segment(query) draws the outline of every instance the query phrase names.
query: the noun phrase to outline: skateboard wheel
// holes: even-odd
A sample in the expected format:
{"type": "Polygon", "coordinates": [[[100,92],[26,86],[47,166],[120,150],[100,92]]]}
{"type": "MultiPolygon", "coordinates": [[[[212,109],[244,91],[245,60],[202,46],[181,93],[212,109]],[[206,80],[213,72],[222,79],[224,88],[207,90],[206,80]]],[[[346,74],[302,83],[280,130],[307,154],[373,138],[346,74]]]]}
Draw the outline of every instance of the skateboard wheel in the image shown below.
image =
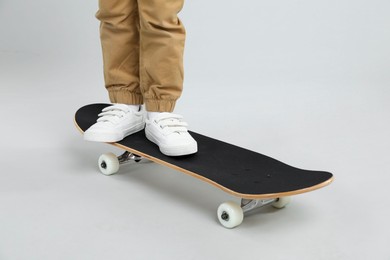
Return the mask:
{"type": "Polygon", "coordinates": [[[229,228],[233,228],[241,224],[244,216],[242,208],[239,205],[232,201],[222,203],[218,208],[217,212],[219,221],[224,227],[229,228]]]}
{"type": "Polygon", "coordinates": [[[98,164],[99,168],[102,174],[107,175],[111,175],[116,173],[119,169],[119,163],[118,159],[115,154],[111,153],[105,153],[107,154],[103,154],[99,157],[98,164]]]}
{"type": "Polygon", "coordinates": [[[290,197],[282,197],[278,198],[273,204],[272,202],[272,206],[279,209],[283,208],[288,204],[290,203],[291,199],[290,197]]]}

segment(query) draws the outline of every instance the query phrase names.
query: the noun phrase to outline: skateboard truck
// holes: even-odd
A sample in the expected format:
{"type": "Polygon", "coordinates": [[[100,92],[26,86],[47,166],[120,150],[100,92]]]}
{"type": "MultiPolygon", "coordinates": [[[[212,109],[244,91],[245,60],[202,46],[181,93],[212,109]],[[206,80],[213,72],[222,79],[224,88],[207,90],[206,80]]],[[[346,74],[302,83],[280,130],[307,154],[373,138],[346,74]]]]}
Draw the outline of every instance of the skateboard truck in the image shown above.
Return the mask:
{"type": "Polygon", "coordinates": [[[127,151],[126,151],[121,155],[117,157],[119,164],[124,164],[133,161],[137,162],[137,163],[141,161],[142,159],[142,157],[140,156],[127,151]]]}
{"type": "Polygon", "coordinates": [[[222,225],[227,228],[233,228],[241,224],[243,220],[245,213],[249,213],[258,208],[265,207],[263,206],[271,205],[276,208],[280,209],[286,206],[290,201],[290,197],[279,197],[281,198],[258,199],[241,199],[241,206],[232,201],[230,201],[223,203],[218,207],[217,214],[219,220],[222,225]]]}
{"type": "Polygon", "coordinates": [[[119,170],[119,166],[133,161],[139,163],[142,159],[142,157],[133,153],[126,151],[124,153],[117,157],[115,154],[111,153],[102,154],[99,158],[98,163],[99,168],[102,174],[106,175],[110,175],[114,174],[119,170]]]}
{"type": "Polygon", "coordinates": [[[259,200],[253,199],[241,199],[241,207],[243,211],[243,213],[247,213],[252,211],[258,208],[263,207],[267,205],[271,204],[277,201],[279,199],[275,198],[272,198],[274,199],[265,199],[259,200]]]}
{"type": "MultiPolygon", "coordinates": [[[[241,199],[241,205],[242,213],[244,214],[252,211],[258,208],[263,207],[272,203],[278,200],[279,199],[265,199],[261,200],[251,199],[241,199]]],[[[229,213],[225,211],[222,211],[220,218],[224,221],[229,221],[230,217],[229,213]]]]}

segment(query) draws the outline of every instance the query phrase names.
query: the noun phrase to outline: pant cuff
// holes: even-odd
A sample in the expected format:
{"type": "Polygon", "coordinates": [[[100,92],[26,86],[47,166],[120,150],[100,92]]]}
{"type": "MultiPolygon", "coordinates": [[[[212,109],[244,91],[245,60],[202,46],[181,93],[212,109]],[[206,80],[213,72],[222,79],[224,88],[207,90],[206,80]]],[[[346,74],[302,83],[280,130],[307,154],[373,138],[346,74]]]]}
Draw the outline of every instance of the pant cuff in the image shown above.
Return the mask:
{"type": "Polygon", "coordinates": [[[141,93],[135,93],[119,87],[110,87],[108,88],[107,89],[109,94],[109,98],[112,103],[117,103],[133,105],[139,104],[143,104],[143,98],[141,93]]]}

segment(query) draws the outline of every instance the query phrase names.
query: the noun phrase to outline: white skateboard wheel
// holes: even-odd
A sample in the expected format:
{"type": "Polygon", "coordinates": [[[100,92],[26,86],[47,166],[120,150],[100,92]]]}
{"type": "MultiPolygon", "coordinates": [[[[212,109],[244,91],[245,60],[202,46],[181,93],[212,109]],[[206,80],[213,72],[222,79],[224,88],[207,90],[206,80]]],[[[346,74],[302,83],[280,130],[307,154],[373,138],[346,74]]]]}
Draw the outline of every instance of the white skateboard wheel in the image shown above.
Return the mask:
{"type": "Polygon", "coordinates": [[[116,173],[119,169],[119,163],[118,159],[115,154],[111,153],[107,153],[101,155],[98,160],[98,165],[100,170],[102,174],[107,175],[111,175],[116,173]]]}
{"type": "Polygon", "coordinates": [[[227,228],[233,228],[241,224],[244,216],[242,208],[239,205],[232,201],[228,201],[228,202],[223,203],[219,206],[217,211],[218,217],[219,220],[222,225],[227,228]]]}
{"type": "Polygon", "coordinates": [[[278,198],[273,204],[272,202],[272,206],[279,209],[283,208],[288,204],[290,203],[291,199],[290,197],[282,197],[278,198]]]}

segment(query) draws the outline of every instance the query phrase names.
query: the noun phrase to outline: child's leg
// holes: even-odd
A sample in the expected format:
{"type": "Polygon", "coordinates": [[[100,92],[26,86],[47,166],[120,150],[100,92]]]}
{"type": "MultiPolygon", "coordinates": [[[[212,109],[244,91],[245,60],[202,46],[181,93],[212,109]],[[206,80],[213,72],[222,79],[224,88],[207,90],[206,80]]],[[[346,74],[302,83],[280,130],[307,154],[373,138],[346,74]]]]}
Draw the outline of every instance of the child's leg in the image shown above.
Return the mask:
{"type": "Polygon", "coordinates": [[[140,56],[140,66],[141,88],[145,102],[147,111],[164,112],[172,112],[174,108],[176,101],[181,95],[183,83],[183,56],[185,37],[185,29],[177,15],[183,7],[183,0],[138,0],[140,19],[140,56]]]}
{"type": "Polygon", "coordinates": [[[139,70],[139,20],[137,0],[99,0],[99,10],[95,16],[101,21],[100,30],[103,55],[105,84],[108,91],[111,102],[115,103],[134,104],[142,104],[143,100],[140,89],[139,70]]]}

